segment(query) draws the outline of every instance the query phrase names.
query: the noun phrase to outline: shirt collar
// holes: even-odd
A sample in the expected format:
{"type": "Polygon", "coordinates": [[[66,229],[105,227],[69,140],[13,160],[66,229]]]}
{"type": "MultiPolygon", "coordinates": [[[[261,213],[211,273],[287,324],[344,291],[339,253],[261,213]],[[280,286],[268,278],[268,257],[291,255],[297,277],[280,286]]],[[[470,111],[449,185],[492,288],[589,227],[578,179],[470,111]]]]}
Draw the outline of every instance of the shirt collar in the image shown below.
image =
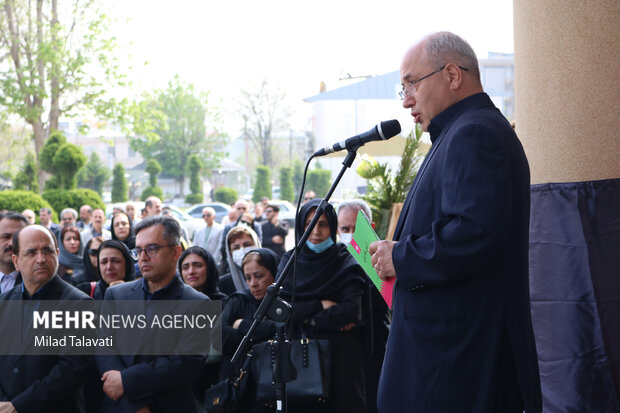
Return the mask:
{"type": "Polygon", "coordinates": [[[177,281],[178,275],[175,275],[172,279],[169,284],[153,293],[150,292],[148,285],[148,281],[144,278],[142,278],[142,288],[145,293],[146,300],[157,299],[163,295],[170,290],[172,285],[177,281]]]}
{"type": "Polygon", "coordinates": [[[428,129],[432,144],[440,136],[442,131],[464,110],[473,104],[476,105],[489,100],[488,96],[482,92],[467,97],[455,103],[435,116],[430,123],[428,129]]]}

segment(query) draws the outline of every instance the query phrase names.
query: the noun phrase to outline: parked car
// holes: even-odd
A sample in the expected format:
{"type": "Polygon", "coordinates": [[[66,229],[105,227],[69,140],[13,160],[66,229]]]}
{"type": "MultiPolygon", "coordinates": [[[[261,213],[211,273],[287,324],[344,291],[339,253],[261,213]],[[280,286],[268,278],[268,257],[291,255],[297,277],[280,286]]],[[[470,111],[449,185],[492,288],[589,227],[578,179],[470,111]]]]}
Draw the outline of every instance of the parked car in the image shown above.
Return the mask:
{"type": "Polygon", "coordinates": [[[168,204],[164,204],[162,208],[169,208],[171,211],[174,218],[178,219],[186,231],[190,241],[193,237],[194,231],[203,227],[207,224],[205,222],[202,218],[198,219],[193,217],[186,212],[177,207],[173,205],[168,204]]]}
{"type": "Polygon", "coordinates": [[[210,207],[214,209],[216,214],[215,219],[216,222],[221,223],[223,218],[227,215],[231,208],[230,206],[220,202],[213,202],[209,203],[203,203],[192,206],[191,208],[187,210],[187,213],[193,217],[196,218],[202,219],[202,210],[206,207],[210,207]]]}

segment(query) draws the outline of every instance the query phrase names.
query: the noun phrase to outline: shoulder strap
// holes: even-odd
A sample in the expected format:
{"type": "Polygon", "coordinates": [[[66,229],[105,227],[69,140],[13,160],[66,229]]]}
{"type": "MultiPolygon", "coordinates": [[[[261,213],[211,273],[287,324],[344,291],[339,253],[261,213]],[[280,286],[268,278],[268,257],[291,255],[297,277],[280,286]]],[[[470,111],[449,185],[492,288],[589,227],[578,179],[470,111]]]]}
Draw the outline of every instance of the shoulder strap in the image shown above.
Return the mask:
{"type": "Polygon", "coordinates": [[[96,281],[92,281],[90,284],[91,288],[90,289],[90,297],[93,298],[96,287],[97,282],[96,281]]]}

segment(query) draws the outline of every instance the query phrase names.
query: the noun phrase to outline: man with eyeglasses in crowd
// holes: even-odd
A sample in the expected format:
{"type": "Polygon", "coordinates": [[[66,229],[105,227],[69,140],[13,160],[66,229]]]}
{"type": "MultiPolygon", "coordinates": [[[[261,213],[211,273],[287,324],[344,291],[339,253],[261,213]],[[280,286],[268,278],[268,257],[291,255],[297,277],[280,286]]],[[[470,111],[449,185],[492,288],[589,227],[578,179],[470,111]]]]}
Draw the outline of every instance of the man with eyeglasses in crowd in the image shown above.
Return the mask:
{"type": "Polygon", "coordinates": [[[262,247],[270,249],[281,258],[286,251],[285,248],[285,239],[288,232],[287,226],[279,221],[279,206],[270,203],[265,209],[266,221],[262,223],[262,230],[263,236],[262,247]]]}
{"type": "Polygon", "coordinates": [[[212,254],[217,266],[220,267],[222,258],[221,253],[221,248],[223,236],[224,226],[216,222],[215,221],[215,210],[211,207],[205,207],[202,211],[202,216],[207,226],[197,230],[194,234],[193,245],[202,247],[203,248],[212,254]]]}
{"type": "Polygon", "coordinates": [[[470,45],[453,33],[441,32],[425,37],[406,52],[401,65],[403,107],[409,109],[415,122],[430,134],[432,145],[406,198],[392,241],[379,241],[369,245],[373,264],[380,278],[396,277],[393,304],[393,315],[378,393],[379,412],[410,411],[536,413],[542,411],[541,392],[536,350],[530,314],[528,265],[529,208],[529,168],[523,148],[509,123],[482,89],[477,58],[470,45]]]}
{"type": "MultiPolygon", "coordinates": [[[[135,355],[133,356],[97,356],[96,360],[103,384],[104,397],[102,404],[102,412],[129,411],[133,412],[168,411],[196,412],[191,383],[197,378],[204,360],[199,356],[167,356],[135,355]]],[[[136,246],[131,252],[137,260],[143,278],[108,288],[103,301],[110,300],[209,300],[205,295],[184,284],[176,273],[177,262],[182,251],[180,243],[181,229],[175,219],[158,215],[141,221],[135,226],[136,246]]]]}
{"type": "MultiPolygon", "coordinates": [[[[81,389],[87,373],[87,369],[92,359],[86,356],[59,355],[0,355],[0,408],[0,412],[28,412],[79,413],[83,411],[83,398],[81,389]]],[[[88,296],[60,278],[56,273],[58,266],[58,253],[57,242],[50,230],[40,225],[31,225],[17,230],[12,239],[13,260],[15,268],[22,274],[23,283],[0,295],[0,300],[14,300],[27,301],[50,300],[60,301],[75,300],[92,300],[88,296]]],[[[19,335],[19,332],[5,332],[4,340],[15,339],[12,335],[19,335]]]]}

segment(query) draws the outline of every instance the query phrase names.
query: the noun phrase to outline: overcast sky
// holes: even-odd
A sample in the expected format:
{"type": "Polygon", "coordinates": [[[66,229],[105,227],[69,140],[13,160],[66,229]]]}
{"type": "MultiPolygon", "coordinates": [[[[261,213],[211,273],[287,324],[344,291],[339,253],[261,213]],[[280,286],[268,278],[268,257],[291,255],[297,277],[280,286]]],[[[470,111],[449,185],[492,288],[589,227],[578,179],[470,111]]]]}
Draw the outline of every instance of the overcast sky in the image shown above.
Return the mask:
{"type": "Polygon", "coordinates": [[[398,69],[402,55],[409,45],[427,33],[446,29],[462,36],[472,45],[479,57],[486,57],[488,51],[513,52],[512,0],[448,0],[444,1],[388,0],[379,1],[327,0],[302,1],[292,0],[174,0],[105,0],[109,14],[120,22],[111,28],[124,48],[132,54],[133,68],[131,75],[137,91],[161,88],[176,74],[201,90],[210,91],[214,100],[222,99],[222,105],[229,113],[234,110],[234,99],[242,88],[250,88],[264,78],[283,87],[292,105],[309,113],[311,104],[300,103],[302,99],[318,93],[320,81],[325,81],[329,90],[345,85],[339,78],[348,75],[355,76],[383,74],[398,69]]]}

